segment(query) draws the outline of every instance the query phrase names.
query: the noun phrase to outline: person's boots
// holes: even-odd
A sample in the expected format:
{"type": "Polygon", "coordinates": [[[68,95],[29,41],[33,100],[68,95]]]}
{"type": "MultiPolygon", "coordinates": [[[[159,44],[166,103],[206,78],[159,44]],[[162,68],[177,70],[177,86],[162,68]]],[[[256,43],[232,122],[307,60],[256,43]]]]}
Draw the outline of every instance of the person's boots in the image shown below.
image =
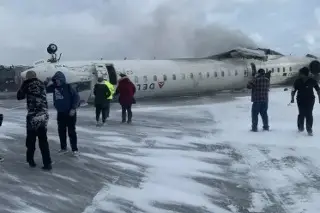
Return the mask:
{"type": "Polygon", "coordinates": [[[269,131],[269,129],[270,131],[269,126],[265,126],[267,127],[263,127],[264,132],[265,131],[269,131]]]}
{"type": "Polygon", "coordinates": [[[128,114],[128,119],[127,123],[129,124],[132,123],[132,115],[130,114],[128,114]]]}
{"type": "Polygon", "coordinates": [[[258,132],[258,128],[256,126],[252,126],[251,131],[254,132],[258,132]]]}
{"type": "Polygon", "coordinates": [[[26,160],[30,167],[32,168],[36,167],[36,164],[33,158],[30,158],[28,155],[28,151],[27,153],[26,160]]]}
{"type": "Polygon", "coordinates": [[[50,164],[48,165],[44,165],[42,168],[42,170],[49,171],[53,170],[52,169],[52,165],[50,164]]]}
{"type": "Polygon", "coordinates": [[[28,163],[31,168],[35,168],[36,167],[36,163],[33,161],[28,161],[28,163]]]}
{"type": "Polygon", "coordinates": [[[304,130],[304,118],[302,118],[302,117],[298,115],[297,122],[298,130],[299,132],[303,132],[304,130]]]}
{"type": "Polygon", "coordinates": [[[126,121],[126,112],[124,113],[122,113],[122,123],[125,123],[126,121]]]}

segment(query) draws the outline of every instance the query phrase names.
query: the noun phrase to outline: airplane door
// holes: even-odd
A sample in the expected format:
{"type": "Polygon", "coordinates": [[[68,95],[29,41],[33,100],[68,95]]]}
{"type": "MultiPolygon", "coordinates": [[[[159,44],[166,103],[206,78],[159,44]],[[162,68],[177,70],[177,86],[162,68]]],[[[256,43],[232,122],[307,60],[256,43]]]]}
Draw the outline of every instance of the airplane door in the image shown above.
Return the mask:
{"type": "Polygon", "coordinates": [[[111,84],[116,85],[117,83],[117,74],[115,69],[113,65],[111,64],[95,64],[96,73],[96,77],[103,77],[104,79],[108,79],[111,84]]]}
{"type": "Polygon", "coordinates": [[[96,77],[103,77],[104,79],[108,79],[108,72],[106,66],[103,64],[95,64],[96,73],[96,77]]]}
{"type": "Polygon", "coordinates": [[[109,79],[109,82],[114,85],[117,85],[117,79],[118,81],[117,76],[117,74],[115,69],[113,65],[112,64],[110,65],[106,65],[106,67],[109,79]]]}

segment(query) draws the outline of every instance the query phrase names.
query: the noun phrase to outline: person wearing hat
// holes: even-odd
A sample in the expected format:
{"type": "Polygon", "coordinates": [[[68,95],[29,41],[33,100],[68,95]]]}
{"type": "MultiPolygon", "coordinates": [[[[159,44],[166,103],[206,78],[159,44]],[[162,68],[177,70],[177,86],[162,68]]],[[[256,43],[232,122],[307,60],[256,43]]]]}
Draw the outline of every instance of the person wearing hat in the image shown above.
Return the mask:
{"type": "Polygon", "coordinates": [[[109,106],[109,101],[108,97],[112,94],[111,93],[108,87],[105,83],[103,78],[101,77],[98,78],[98,83],[95,84],[93,94],[94,92],[95,97],[94,101],[95,105],[96,111],[95,110],[97,126],[104,125],[107,117],[107,110],[109,106]],[[100,114],[102,114],[102,123],[100,123],[100,114]]]}
{"type": "Polygon", "coordinates": [[[299,113],[297,118],[297,122],[298,130],[301,132],[305,131],[304,130],[304,120],[306,120],[306,129],[308,133],[308,135],[312,136],[313,134],[312,128],[313,124],[313,111],[315,100],[313,89],[317,91],[318,98],[320,103],[320,88],[317,81],[309,76],[310,71],[308,67],[304,67],[299,70],[299,78],[295,80],[291,94],[291,103],[294,103],[294,98],[297,91],[298,93],[296,99],[299,113]]]}
{"type": "Polygon", "coordinates": [[[258,131],[258,115],[260,114],[262,119],[263,125],[263,130],[267,131],[269,130],[268,109],[268,99],[270,84],[270,77],[265,75],[265,70],[261,69],[258,70],[258,75],[252,80],[248,83],[247,88],[252,90],[251,93],[251,98],[252,106],[251,110],[252,126],[251,131],[256,132],[258,131]]]}
{"type": "Polygon", "coordinates": [[[122,73],[120,76],[121,78],[119,79],[118,86],[116,90],[115,95],[119,94],[119,102],[122,108],[122,123],[125,123],[127,120],[127,123],[131,123],[132,121],[132,109],[131,111],[132,104],[136,103],[135,102],[134,95],[136,91],[136,90],[135,86],[127,76],[127,75],[122,73]]]}
{"type": "Polygon", "coordinates": [[[27,150],[26,155],[26,159],[30,167],[36,167],[36,164],[34,160],[35,147],[37,136],[39,141],[39,147],[42,155],[43,165],[42,170],[52,170],[52,164],[47,136],[47,126],[49,118],[48,110],[48,106],[46,94],[46,89],[44,83],[37,79],[36,73],[33,71],[28,71],[26,74],[26,80],[22,84],[20,88],[17,93],[17,99],[22,100],[26,98],[28,112],[26,118],[26,126],[27,130],[26,143],[27,150]]]}

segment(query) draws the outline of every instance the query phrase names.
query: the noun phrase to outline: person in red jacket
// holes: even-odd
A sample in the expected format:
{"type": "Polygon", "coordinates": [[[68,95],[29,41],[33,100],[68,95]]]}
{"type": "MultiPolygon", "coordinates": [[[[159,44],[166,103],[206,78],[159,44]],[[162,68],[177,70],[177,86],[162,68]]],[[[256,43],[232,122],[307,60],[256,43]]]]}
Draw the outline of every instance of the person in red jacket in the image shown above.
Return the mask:
{"type": "Polygon", "coordinates": [[[115,95],[119,94],[119,102],[122,108],[122,123],[126,122],[126,119],[128,113],[128,118],[127,123],[131,123],[132,121],[132,112],[131,107],[135,102],[134,95],[136,91],[135,85],[134,85],[128,77],[124,74],[120,74],[120,77],[122,78],[119,79],[118,86],[116,90],[115,95]]]}

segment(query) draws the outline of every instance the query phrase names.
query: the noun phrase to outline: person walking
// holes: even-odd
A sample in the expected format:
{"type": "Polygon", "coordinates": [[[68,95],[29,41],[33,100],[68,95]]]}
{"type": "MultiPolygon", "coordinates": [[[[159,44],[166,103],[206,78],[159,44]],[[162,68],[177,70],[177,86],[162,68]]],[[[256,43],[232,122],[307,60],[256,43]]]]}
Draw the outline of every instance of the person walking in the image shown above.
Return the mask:
{"type": "Polygon", "coordinates": [[[78,93],[71,85],[66,82],[66,78],[62,71],[57,71],[51,79],[51,82],[46,82],[47,88],[47,92],[53,92],[53,98],[54,106],[57,111],[57,116],[58,130],[60,142],[60,149],[59,153],[65,154],[64,153],[68,152],[67,147],[67,130],[69,138],[73,155],[76,156],[78,155],[77,136],[76,129],[77,115],[76,111],[79,106],[80,102],[80,98],[78,93]]]}
{"type": "Polygon", "coordinates": [[[98,78],[98,83],[95,84],[93,94],[94,92],[95,97],[94,101],[95,105],[95,111],[97,126],[100,126],[105,124],[107,116],[107,111],[109,107],[110,101],[108,98],[108,96],[109,98],[111,93],[108,87],[105,83],[103,78],[101,77],[98,78]],[[102,114],[102,123],[100,123],[100,114],[102,114]]]}
{"type": "Polygon", "coordinates": [[[304,122],[306,119],[306,128],[308,135],[312,136],[313,134],[313,129],[312,131],[313,123],[313,111],[315,100],[314,92],[313,89],[315,89],[317,93],[319,101],[320,103],[320,88],[317,81],[309,76],[310,70],[306,67],[304,67],[299,70],[299,78],[295,80],[291,94],[291,103],[294,103],[294,98],[297,91],[298,93],[296,98],[297,102],[298,110],[297,122],[298,130],[301,132],[305,131],[304,130],[304,122]]]}
{"type": "Polygon", "coordinates": [[[134,85],[128,77],[124,74],[120,74],[121,79],[119,80],[117,89],[116,90],[115,95],[119,94],[119,102],[121,106],[122,110],[122,123],[125,123],[127,120],[127,123],[131,123],[132,121],[132,110],[131,108],[133,103],[135,103],[134,95],[136,91],[135,85],[134,85]],[[128,117],[128,121],[127,119],[128,117]]]}
{"type": "Polygon", "coordinates": [[[26,125],[27,131],[26,144],[27,150],[26,155],[26,159],[30,167],[36,167],[36,164],[34,160],[35,147],[37,136],[39,141],[39,147],[42,155],[43,165],[42,170],[52,170],[52,164],[49,147],[47,135],[47,126],[49,118],[48,109],[48,105],[46,95],[46,91],[44,83],[37,79],[36,73],[34,71],[30,71],[26,73],[26,80],[22,84],[20,88],[17,93],[17,99],[22,100],[26,98],[28,112],[26,118],[26,125]]]}

